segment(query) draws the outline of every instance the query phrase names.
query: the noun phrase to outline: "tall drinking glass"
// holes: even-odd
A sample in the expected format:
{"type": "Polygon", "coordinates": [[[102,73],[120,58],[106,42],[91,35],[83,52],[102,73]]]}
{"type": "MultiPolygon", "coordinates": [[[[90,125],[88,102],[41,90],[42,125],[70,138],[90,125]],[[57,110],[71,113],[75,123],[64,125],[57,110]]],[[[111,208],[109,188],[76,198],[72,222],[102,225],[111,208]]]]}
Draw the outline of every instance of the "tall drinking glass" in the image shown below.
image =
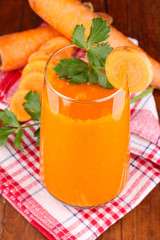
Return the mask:
{"type": "MultiPolygon", "coordinates": [[[[42,180],[46,188],[53,196],[62,201],[69,204],[80,207],[87,207],[96,206],[108,202],[121,192],[127,182],[129,171],[129,165],[130,115],[130,107],[127,80],[120,89],[110,90],[106,89],[106,96],[98,99],[93,96],[92,99],[86,97],[83,91],[78,92],[76,96],[72,97],[75,89],[83,89],[83,84],[78,85],[70,83],[66,83],[66,80],[60,80],[52,68],[58,63],[58,59],[65,57],[70,58],[74,50],[74,46],[72,45],[64,48],[53,54],[46,65],[45,74],[45,83],[43,97],[41,121],[40,146],[40,172],[42,180]]],[[[88,86],[91,97],[92,84],[88,86]]]]}

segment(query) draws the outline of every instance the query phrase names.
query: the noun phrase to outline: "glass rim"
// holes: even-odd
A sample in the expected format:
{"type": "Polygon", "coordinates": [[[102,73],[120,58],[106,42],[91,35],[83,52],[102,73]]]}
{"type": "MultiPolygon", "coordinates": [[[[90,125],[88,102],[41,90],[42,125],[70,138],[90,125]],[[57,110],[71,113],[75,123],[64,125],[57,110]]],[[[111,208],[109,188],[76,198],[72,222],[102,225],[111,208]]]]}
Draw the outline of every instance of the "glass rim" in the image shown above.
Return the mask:
{"type": "Polygon", "coordinates": [[[63,99],[67,100],[71,102],[80,103],[90,104],[91,103],[98,103],[103,102],[109,100],[113,98],[117,95],[118,95],[118,93],[122,91],[124,86],[127,81],[127,76],[120,89],[116,89],[118,90],[109,96],[97,99],[89,100],[78,100],[75,98],[68,97],[62,94],[53,88],[47,76],[47,71],[48,65],[52,58],[57,54],[63,50],[70,47],[75,47],[73,46],[77,47],[77,46],[73,44],[69,44],[71,45],[68,45],[58,50],[51,55],[47,61],[45,67],[45,81],[50,89],[57,95],[63,99]]]}

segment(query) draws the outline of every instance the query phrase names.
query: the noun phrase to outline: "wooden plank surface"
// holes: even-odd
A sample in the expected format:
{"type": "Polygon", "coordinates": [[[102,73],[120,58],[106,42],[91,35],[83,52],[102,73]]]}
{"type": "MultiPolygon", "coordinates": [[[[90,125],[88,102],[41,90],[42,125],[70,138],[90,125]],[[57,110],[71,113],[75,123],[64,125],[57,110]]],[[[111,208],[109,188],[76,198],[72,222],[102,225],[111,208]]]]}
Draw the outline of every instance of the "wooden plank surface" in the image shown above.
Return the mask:
{"type": "MultiPolygon", "coordinates": [[[[111,0],[91,0],[96,11],[107,11],[114,19],[113,25],[128,36],[136,38],[139,40],[140,46],[156,59],[160,61],[160,1],[158,0],[111,0]]],[[[160,240],[160,185],[158,185],[137,207],[111,227],[97,239],[99,240],[160,240]]],[[[47,239],[35,228],[22,217],[4,198],[0,196],[0,240],[43,240],[47,239]]],[[[0,25],[0,35],[22,30],[33,28],[39,25],[41,21],[39,17],[35,15],[29,7],[27,0],[6,0],[8,1],[0,0],[0,14],[1,18],[0,25]]],[[[160,94],[157,89],[154,94],[159,115],[160,117],[160,94]]]]}

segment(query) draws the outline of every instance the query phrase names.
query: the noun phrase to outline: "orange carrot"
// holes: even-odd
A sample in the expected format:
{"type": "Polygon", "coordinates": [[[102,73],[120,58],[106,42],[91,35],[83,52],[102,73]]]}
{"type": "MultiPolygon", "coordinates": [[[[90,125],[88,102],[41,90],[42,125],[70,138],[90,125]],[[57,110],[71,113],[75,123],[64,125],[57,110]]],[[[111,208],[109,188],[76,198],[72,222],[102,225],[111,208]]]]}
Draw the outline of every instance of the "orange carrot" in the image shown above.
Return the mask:
{"type": "MultiPolygon", "coordinates": [[[[59,36],[61,37],[55,37],[43,44],[39,50],[31,55],[28,63],[25,67],[22,72],[22,78],[19,85],[19,90],[23,90],[23,89],[27,90],[36,91],[40,94],[40,100],[42,100],[43,85],[44,77],[44,72],[46,63],[51,54],[63,47],[70,44],[71,42],[67,39],[64,37],[59,36]]],[[[71,48],[70,50],[66,49],[66,56],[71,55],[71,48]]],[[[55,59],[56,62],[60,61],[57,59],[55,59]]],[[[59,58],[64,58],[61,56],[59,56],[59,58]]],[[[52,72],[53,74],[53,70],[51,68],[52,72]]]]}
{"type": "Polygon", "coordinates": [[[46,60],[39,60],[35,61],[32,61],[28,63],[25,67],[22,72],[22,78],[23,78],[32,72],[39,72],[44,73],[45,70],[46,60]]]}
{"type": "Polygon", "coordinates": [[[23,122],[27,121],[31,119],[30,115],[26,112],[23,106],[23,103],[26,102],[25,97],[29,91],[27,90],[22,90],[15,92],[11,99],[10,102],[10,109],[16,116],[18,121],[23,122]]]}
{"type": "MultiPolygon", "coordinates": [[[[44,44],[42,45],[42,49],[40,49],[36,52],[31,55],[29,59],[29,62],[25,67],[22,72],[22,78],[19,85],[19,89],[12,97],[10,101],[10,108],[12,112],[14,112],[17,117],[18,121],[24,122],[30,120],[30,115],[25,111],[23,107],[23,103],[25,102],[25,98],[26,94],[30,91],[37,91],[40,95],[40,102],[42,102],[42,97],[44,78],[44,71],[46,63],[51,54],[52,53],[65,46],[71,43],[70,42],[70,41],[64,37],[55,37],[48,41],[44,44]]],[[[66,56],[72,52],[66,50],[66,56]]],[[[54,73],[52,69],[51,68],[51,77],[54,73]]],[[[59,58],[63,58],[63,56],[59,56],[59,58]]]]}
{"type": "Polygon", "coordinates": [[[113,48],[115,48],[121,46],[130,46],[135,47],[140,50],[144,52],[142,53],[145,53],[151,62],[152,63],[153,71],[153,77],[152,81],[150,85],[151,85],[157,88],[160,88],[160,63],[147,54],[143,49],[139,47],[134,45],[126,36],[117,30],[112,26],[111,29],[111,33],[109,38],[108,39],[108,40],[113,48]]]}
{"type": "Polygon", "coordinates": [[[107,20],[107,22],[109,25],[112,24],[113,20],[112,16],[108,15],[107,13],[101,12],[96,12],[94,13],[98,16],[95,17],[102,17],[103,20],[107,20]]]}
{"type": "Polygon", "coordinates": [[[23,66],[27,63],[28,59],[31,54],[39,49],[41,45],[50,39],[56,36],[59,36],[60,34],[50,26],[43,26],[45,27],[41,27],[34,29],[25,31],[17,33],[10,34],[0,37],[0,70],[5,71],[7,71],[19,68],[23,66]]]}
{"type": "Polygon", "coordinates": [[[39,50],[42,51],[46,51],[44,52],[49,53],[51,54],[57,51],[63,47],[67,46],[67,45],[71,44],[71,41],[70,41],[64,37],[60,36],[58,37],[56,37],[48,41],[44,44],[41,46],[39,50]]]}
{"type": "Polygon", "coordinates": [[[19,90],[26,90],[35,91],[40,94],[40,100],[42,100],[43,85],[44,81],[44,74],[39,72],[32,72],[30,73],[23,78],[22,79],[20,82],[19,86],[19,90]]]}
{"type": "MultiPolygon", "coordinates": [[[[109,24],[112,24],[113,20],[112,16],[111,16],[108,14],[104,12],[96,12],[97,16],[102,17],[103,20],[107,20],[108,25],[109,24]]],[[[83,2],[83,5],[88,8],[91,12],[94,12],[94,7],[92,3],[90,2],[83,2]]]]}
{"type": "MultiPolygon", "coordinates": [[[[71,39],[72,33],[76,24],[83,24],[86,29],[86,39],[89,34],[90,28],[92,22],[92,18],[98,16],[97,14],[92,12],[88,9],[81,3],[79,1],[71,0],[28,0],[32,9],[40,16],[59,32],[61,33],[68,38],[71,39]]],[[[110,34],[110,38],[107,40],[109,41],[111,46],[115,47],[122,46],[135,46],[132,42],[127,39],[127,37],[113,27],[110,34]]],[[[153,67],[153,79],[151,85],[156,86],[154,87],[160,88],[160,63],[159,63],[151,57],[148,55],[153,67]]],[[[140,50],[142,48],[136,47],[140,50]]]]}
{"type": "Polygon", "coordinates": [[[40,49],[32,54],[31,55],[28,60],[28,62],[39,60],[43,60],[47,61],[51,55],[52,54],[63,47],[67,46],[67,45],[71,44],[71,41],[70,41],[64,37],[60,36],[53,38],[52,39],[48,41],[40,47],[40,49]]]}
{"type": "Polygon", "coordinates": [[[58,31],[68,38],[71,39],[72,33],[76,24],[83,24],[86,29],[87,35],[89,34],[90,28],[92,22],[92,18],[97,16],[96,13],[90,11],[90,9],[84,6],[81,2],[73,0],[28,0],[31,7],[35,12],[58,31]]]}
{"type": "Polygon", "coordinates": [[[105,71],[107,75],[107,77],[109,81],[116,89],[120,89],[122,86],[127,75],[128,88],[130,93],[136,93],[142,91],[151,83],[153,75],[152,66],[150,61],[142,51],[140,51],[134,47],[122,46],[114,49],[109,55],[106,60],[105,65],[105,71]]]}
{"type": "Polygon", "coordinates": [[[32,54],[31,55],[28,60],[28,62],[39,60],[43,60],[47,61],[49,59],[50,55],[44,52],[39,50],[40,51],[37,51],[32,54]]]}

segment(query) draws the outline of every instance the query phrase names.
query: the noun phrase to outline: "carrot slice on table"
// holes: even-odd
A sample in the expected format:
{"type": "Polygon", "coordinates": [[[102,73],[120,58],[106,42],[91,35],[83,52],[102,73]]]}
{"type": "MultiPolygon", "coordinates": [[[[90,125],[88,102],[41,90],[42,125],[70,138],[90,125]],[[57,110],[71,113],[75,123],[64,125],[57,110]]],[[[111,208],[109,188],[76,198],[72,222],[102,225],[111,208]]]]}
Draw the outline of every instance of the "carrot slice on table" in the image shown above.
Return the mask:
{"type": "Polygon", "coordinates": [[[47,61],[49,58],[51,56],[43,51],[40,51],[40,50],[32,54],[31,55],[28,60],[28,62],[39,60],[43,60],[47,61]]]}
{"type": "MultiPolygon", "coordinates": [[[[90,29],[92,22],[92,18],[94,17],[98,17],[98,15],[97,14],[92,12],[88,9],[83,6],[83,4],[78,1],[68,0],[29,0],[30,5],[33,10],[53,27],[59,32],[69,39],[71,39],[74,28],[77,24],[83,24],[86,30],[86,39],[89,34],[90,30],[90,29]]],[[[134,46],[138,49],[142,49],[138,47],[137,47],[130,41],[129,41],[127,37],[113,27],[111,29],[110,37],[107,39],[112,47],[127,46],[134,46]]],[[[148,55],[153,67],[153,79],[151,83],[151,85],[156,86],[154,87],[160,88],[160,63],[159,63],[151,57],[148,55]]]]}
{"type": "Polygon", "coordinates": [[[4,71],[8,71],[22,67],[27,63],[28,59],[31,54],[39,49],[41,45],[50,39],[56,36],[59,36],[60,34],[50,26],[44,26],[38,28],[21,32],[10,34],[0,37],[0,70],[4,71]]]}
{"type": "Polygon", "coordinates": [[[109,54],[106,60],[105,67],[106,73],[109,81],[115,88],[120,89],[123,84],[123,83],[127,77],[128,85],[130,92],[135,93],[143,90],[149,85],[152,80],[153,74],[152,67],[151,63],[145,54],[135,48],[127,47],[117,47],[109,54]]]}
{"type": "Polygon", "coordinates": [[[42,50],[50,54],[51,54],[68,45],[71,44],[71,41],[70,41],[64,37],[56,37],[48,41],[44,44],[41,46],[40,50],[42,50]]]}
{"type": "Polygon", "coordinates": [[[35,61],[32,61],[28,63],[25,67],[22,72],[22,78],[23,78],[27,75],[32,72],[37,72],[44,73],[45,69],[46,61],[44,60],[39,60],[35,61]]]}
{"type": "Polygon", "coordinates": [[[32,54],[29,58],[28,62],[39,60],[45,60],[47,61],[49,59],[50,55],[57,51],[58,50],[72,43],[70,42],[72,41],[70,41],[64,37],[60,37],[62,36],[53,38],[45,43],[45,44],[42,45],[38,51],[32,54]]]}
{"type": "Polygon", "coordinates": [[[37,91],[40,95],[40,100],[42,100],[43,85],[44,81],[44,74],[42,73],[36,72],[34,72],[27,74],[25,77],[24,76],[20,82],[19,86],[19,90],[23,90],[26,89],[24,90],[37,91]]]}
{"type": "Polygon", "coordinates": [[[10,109],[16,116],[18,121],[22,122],[29,121],[31,119],[30,115],[26,112],[23,106],[23,103],[26,102],[25,97],[29,91],[27,90],[19,90],[21,91],[17,91],[12,97],[10,101],[10,109]]]}

